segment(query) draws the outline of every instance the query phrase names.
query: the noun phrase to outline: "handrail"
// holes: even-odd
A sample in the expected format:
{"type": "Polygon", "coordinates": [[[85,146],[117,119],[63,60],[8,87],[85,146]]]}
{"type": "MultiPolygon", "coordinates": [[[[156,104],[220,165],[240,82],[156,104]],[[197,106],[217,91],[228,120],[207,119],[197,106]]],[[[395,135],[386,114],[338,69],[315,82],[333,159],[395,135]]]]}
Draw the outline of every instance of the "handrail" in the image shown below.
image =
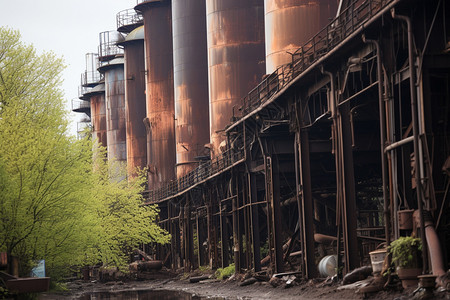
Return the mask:
{"type": "Polygon", "coordinates": [[[117,13],[116,18],[117,30],[120,31],[124,28],[131,27],[136,27],[144,23],[143,17],[142,15],[137,13],[134,9],[127,9],[121,11],[117,13]]]}
{"type": "Polygon", "coordinates": [[[148,200],[151,203],[176,195],[196,184],[201,182],[208,178],[217,174],[230,167],[244,158],[244,151],[228,150],[217,157],[211,160],[202,163],[196,168],[181,178],[174,180],[162,187],[156,190],[149,191],[148,200]]]}
{"type": "Polygon", "coordinates": [[[245,116],[263,104],[275,94],[287,85],[310,66],[316,62],[359,28],[384,7],[395,0],[355,0],[337,17],[299,48],[292,54],[292,62],[278,67],[274,72],[270,74],[259,84],[242,99],[242,105],[239,109],[241,113],[240,119],[245,116]]]}
{"type": "Polygon", "coordinates": [[[98,70],[88,71],[87,70],[81,74],[81,85],[85,87],[97,84],[103,79],[103,74],[97,71],[98,70]]]}
{"type": "Polygon", "coordinates": [[[124,40],[124,36],[120,33],[117,31],[106,31],[99,34],[99,38],[100,42],[98,51],[99,53],[99,58],[98,56],[99,61],[103,61],[105,59],[109,59],[114,56],[119,54],[123,54],[124,50],[123,49],[118,47],[117,43],[122,41],[124,40]]]}
{"type": "Polygon", "coordinates": [[[74,99],[72,101],[72,111],[79,110],[91,109],[90,108],[90,103],[89,101],[74,99]]]}
{"type": "Polygon", "coordinates": [[[103,79],[103,74],[101,73],[97,70],[97,66],[99,58],[99,55],[96,53],[87,53],[85,56],[86,63],[86,67],[85,71],[81,74],[81,85],[85,87],[92,87],[94,86],[103,79]]]}

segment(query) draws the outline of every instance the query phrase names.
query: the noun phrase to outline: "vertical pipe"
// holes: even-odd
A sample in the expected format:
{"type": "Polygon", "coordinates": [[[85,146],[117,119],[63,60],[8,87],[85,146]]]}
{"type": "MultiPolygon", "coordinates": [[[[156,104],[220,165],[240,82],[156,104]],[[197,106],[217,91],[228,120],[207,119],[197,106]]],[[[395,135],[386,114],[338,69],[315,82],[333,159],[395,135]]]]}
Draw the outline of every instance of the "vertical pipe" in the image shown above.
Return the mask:
{"type": "Polygon", "coordinates": [[[235,272],[237,275],[240,271],[240,257],[239,240],[238,235],[239,237],[239,230],[238,213],[237,206],[238,197],[233,197],[232,202],[232,211],[233,231],[233,238],[234,248],[233,246],[234,256],[235,272]]]}
{"type": "Polygon", "coordinates": [[[412,116],[413,128],[415,164],[415,177],[416,183],[417,199],[420,217],[420,235],[421,235],[423,251],[422,250],[423,260],[423,274],[426,274],[428,269],[427,248],[424,220],[423,204],[422,199],[423,195],[422,186],[420,175],[420,170],[421,170],[419,154],[420,149],[419,140],[419,128],[417,110],[417,101],[416,78],[413,49],[413,36],[411,19],[406,16],[396,14],[395,9],[391,9],[392,18],[406,22],[407,27],[408,45],[408,57],[410,77],[411,111],[412,116]]]}
{"type": "Polygon", "coordinates": [[[337,157],[339,152],[340,152],[339,147],[340,142],[337,135],[337,117],[335,97],[336,94],[335,89],[334,75],[331,72],[325,71],[322,66],[321,72],[326,75],[330,77],[330,83],[329,102],[328,104],[331,110],[331,117],[333,121],[332,128],[332,139],[334,143],[334,147],[333,149],[335,157],[336,173],[336,211],[337,233],[337,243],[336,247],[337,251],[337,269],[339,270],[341,266],[342,261],[341,260],[340,250],[341,236],[340,238],[341,230],[341,221],[342,217],[341,214],[342,210],[341,205],[342,200],[341,193],[341,176],[339,176],[341,168],[340,161],[337,157]]]}
{"type": "Polygon", "coordinates": [[[191,200],[190,199],[191,195],[189,195],[189,199],[187,205],[187,217],[188,237],[188,242],[189,254],[188,258],[189,262],[189,268],[190,270],[194,270],[195,265],[194,252],[194,245],[193,230],[193,226],[191,218],[192,216],[191,200]]]}
{"type": "Polygon", "coordinates": [[[382,183],[384,206],[385,232],[386,245],[388,246],[390,243],[390,216],[388,194],[387,187],[388,181],[387,166],[386,155],[384,149],[386,138],[386,117],[384,109],[383,92],[383,87],[384,77],[382,71],[381,48],[378,42],[379,41],[367,39],[363,35],[363,40],[365,43],[369,43],[375,46],[377,55],[377,66],[378,88],[379,115],[380,133],[380,141],[381,161],[382,183]]]}
{"type": "MultiPolygon", "coordinates": [[[[251,216],[252,241],[253,243],[253,264],[255,272],[261,271],[261,261],[260,246],[259,225],[258,206],[252,204],[251,209],[252,209],[251,216]]],[[[256,174],[248,173],[249,186],[250,204],[258,202],[257,197],[256,174]]]]}

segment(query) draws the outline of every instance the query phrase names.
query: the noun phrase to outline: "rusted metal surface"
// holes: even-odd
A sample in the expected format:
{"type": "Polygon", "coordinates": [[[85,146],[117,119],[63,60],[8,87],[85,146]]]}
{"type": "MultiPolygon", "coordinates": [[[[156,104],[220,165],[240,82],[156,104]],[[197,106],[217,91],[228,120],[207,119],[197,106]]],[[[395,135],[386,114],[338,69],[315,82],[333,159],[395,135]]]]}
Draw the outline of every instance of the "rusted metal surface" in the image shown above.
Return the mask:
{"type": "Polygon", "coordinates": [[[265,17],[265,21],[266,73],[269,74],[275,71],[280,65],[292,62],[292,55],[289,53],[293,53],[330,22],[336,15],[338,0],[264,0],[265,17]]]}
{"type": "Polygon", "coordinates": [[[107,143],[107,152],[108,160],[116,160],[120,162],[126,162],[126,135],[125,112],[124,70],[124,58],[116,58],[103,64],[99,70],[105,74],[105,91],[106,113],[107,143]]]}
{"type": "Polygon", "coordinates": [[[262,77],[265,73],[263,0],[251,0],[247,1],[233,0],[206,0],[207,15],[208,53],[210,109],[210,130],[213,156],[220,154],[219,145],[226,138],[222,132],[229,123],[233,115],[234,107],[241,105],[241,98],[245,95],[260,82],[262,77]]]}
{"type": "Polygon", "coordinates": [[[174,73],[174,84],[176,131],[176,168],[177,178],[182,177],[199,165],[195,158],[204,155],[204,145],[209,143],[209,112],[208,79],[207,45],[206,32],[206,9],[204,0],[172,0],[173,49],[174,73]]]}
{"type": "Polygon", "coordinates": [[[145,1],[134,8],[144,15],[145,41],[145,55],[147,78],[146,86],[147,124],[147,143],[149,175],[149,189],[156,189],[161,187],[175,178],[175,167],[176,163],[175,146],[175,129],[173,75],[172,34],[171,5],[171,1],[145,1]]]}
{"type": "Polygon", "coordinates": [[[91,114],[92,132],[93,138],[97,143],[103,147],[107,147],[106,113],[105,90],[105,84],[100,84],[92,90],[92,93],[90,98],[91,110],[91,114]]]}
{"type": "Polygon", "coordinates": [[[125,92],[126,132],[127,162],[128,174],[132,175],[137,168],[141,169],[147,167],[147,138],[145,126],[143,121],[146,116],[145,76],[144,45],[144,28],[141,26],[130,33],[121,45],[124,47],[124,53],[125,64],[124,68],[125,76],[125,92]]]}

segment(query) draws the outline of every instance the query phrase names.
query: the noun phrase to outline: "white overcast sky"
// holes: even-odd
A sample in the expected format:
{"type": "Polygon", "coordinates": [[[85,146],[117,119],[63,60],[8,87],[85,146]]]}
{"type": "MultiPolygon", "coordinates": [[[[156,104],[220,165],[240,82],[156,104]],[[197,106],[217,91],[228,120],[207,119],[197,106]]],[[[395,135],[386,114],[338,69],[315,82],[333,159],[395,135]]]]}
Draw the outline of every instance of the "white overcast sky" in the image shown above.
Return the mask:
{"type": "MultiPolygon", "coordinates": [[[[70,109],[72,99],[77,98],[81,74],[85,69],[85,54],[92,52],[97,53],[100,32],[116,29],[116,14],[125,9],[133,8],[136,4],[136,0],[79,0],[75,1],[59,0],[0,0],[0,26],[6,26],[20,31],[24,43],[34,45],[40,53],[44,51],[53,51],[59,56],[64,58],[67,67],[63,74],[64,81],[63,88],[67,102],[67,108],[70,109]]],[[[71,113],[72,127],[71,131],[74,135],[76,131],[76,121],[80,117],[71,113]]]]}

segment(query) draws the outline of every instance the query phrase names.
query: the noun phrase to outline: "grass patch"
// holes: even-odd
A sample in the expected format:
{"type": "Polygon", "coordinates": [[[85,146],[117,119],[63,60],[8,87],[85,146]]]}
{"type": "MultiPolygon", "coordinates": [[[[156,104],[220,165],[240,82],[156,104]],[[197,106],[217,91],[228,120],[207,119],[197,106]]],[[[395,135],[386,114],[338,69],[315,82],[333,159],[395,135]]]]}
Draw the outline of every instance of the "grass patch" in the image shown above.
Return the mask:
{"type": "Polygon", "coordinates": [[[224,268],[220,268],[216,271],[215,275],[217,279],[221,280],[225,279],[229,277],[235,273],[235,267],[234,263],[224,268]]]}

